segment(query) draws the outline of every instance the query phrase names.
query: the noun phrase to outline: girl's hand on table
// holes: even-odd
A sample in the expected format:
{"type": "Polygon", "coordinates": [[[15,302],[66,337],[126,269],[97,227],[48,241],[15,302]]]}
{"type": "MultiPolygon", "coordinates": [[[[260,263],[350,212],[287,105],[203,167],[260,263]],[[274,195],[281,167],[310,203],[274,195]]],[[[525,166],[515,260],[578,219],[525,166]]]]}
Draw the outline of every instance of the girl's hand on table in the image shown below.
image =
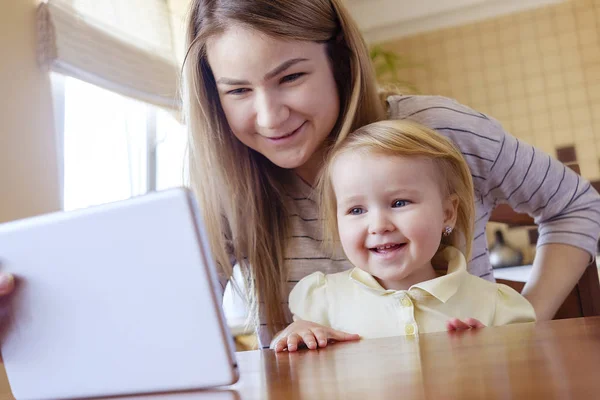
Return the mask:
{"type": "Polygon", "coordinates": [[[456,318],[451,318],[447,323],[447,331],[459,331],[473,329],[483,328],[486,326],[476,319],[472,318],[467,318],[463,320],[456,318]]]}
{"type": "Polygon", "coordinates": [[[359,340],[360,336],[356,334],[351,334],[320,325],[312,322],[301,320],[297,320],[291,324],[274,338],[270,347],[277,352],[287,351],[292,352],[297,351],[300,346],[303,345],[312,350],[325,347],[331,341],[346,341],[359,340]]]}

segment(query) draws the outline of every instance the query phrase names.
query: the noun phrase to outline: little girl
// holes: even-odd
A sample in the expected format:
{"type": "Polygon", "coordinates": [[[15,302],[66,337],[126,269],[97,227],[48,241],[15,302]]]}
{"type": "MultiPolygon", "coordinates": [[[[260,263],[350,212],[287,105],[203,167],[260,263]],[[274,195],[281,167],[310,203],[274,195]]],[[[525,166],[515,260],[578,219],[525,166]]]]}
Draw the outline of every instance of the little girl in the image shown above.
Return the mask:
{"type": "MultiPolygon", "coordinates": [[[[460,153],[450,141],[428,128],[409,121],[398,120],[377,122],[358,129],[332,150],[323,169],[319,186],[324,227],[325,243],[340,242],[348,259],[356,268],[329,276],[319,272],[307,276],[296,285],[290,294],[289,305],[294,318],[311,321],[340,331],[351,332],[366,338],[407,335],[473,327],[496,326],[519,322],[535,321],[534,309],[526,299],[508,286],[492,283],[469,274],[466,269],[466,260],[470,257],[474,219],[474,190],[469,168],[460,153]],[[436,273],[435,265],[448,270],[444,275],[436,273]]],[[[284,331],[271,345],[278,351],[296,350],[298,344],[305,343],[310,349],[319,347],[313,334],[284,331]]]]}

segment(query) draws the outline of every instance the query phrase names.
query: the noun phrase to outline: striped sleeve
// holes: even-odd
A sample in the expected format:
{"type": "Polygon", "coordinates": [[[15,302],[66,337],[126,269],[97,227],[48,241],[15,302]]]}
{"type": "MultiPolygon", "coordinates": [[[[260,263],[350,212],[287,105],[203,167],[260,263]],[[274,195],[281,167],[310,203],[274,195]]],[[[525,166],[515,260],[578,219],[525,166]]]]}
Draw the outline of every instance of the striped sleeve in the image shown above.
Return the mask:
{"type": "MultiPolygon", "coordinates": [[[[600,228],[600,197],[589,182],[557,160],[542,151],[503,132],[504,145],[496,157],[497,161],[488,176],[486,195],[490,196],[498,203],[508,203],[515,211],[527,213],[534,218],[539,227],[539,235],[538,246],[553,243],[564,243],[584,249],[595,257],[600,228]]],[[[501,125],[496,122],[492,128],[502,131],[501,125]]]]}
{"type": "Polygon", "coordinates": [[[515,211],[531,215],[539,227],[538,247],[550,243],[561,243],[571,245],[585,250],[595,257],[598,239],[600,235],[600,197],[589,182],[549,155],[505,132],[500,123],[492,118],[462,105],[453,100],[437,96],[408,96],[397,99],[389,105],[396,107],[395,113],[400,118],[410,118],[437,130],[455,142],[471,168],[476,194],[481,202],[494,205],[501,203],[508,203],[515,211]]]}

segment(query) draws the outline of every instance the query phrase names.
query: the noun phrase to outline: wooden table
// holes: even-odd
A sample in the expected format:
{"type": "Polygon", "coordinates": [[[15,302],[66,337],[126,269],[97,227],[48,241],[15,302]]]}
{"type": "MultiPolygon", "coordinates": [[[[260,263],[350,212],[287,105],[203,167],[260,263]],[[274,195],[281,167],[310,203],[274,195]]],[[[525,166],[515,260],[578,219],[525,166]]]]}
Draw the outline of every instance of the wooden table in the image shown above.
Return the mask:
{"type": "MultiPolygon", "coordinates": [[[[262,399],[521,399],[587,399],[600,398],[600,317],[551,321],[535,324],[521,324],[455,334],[439,333],[422,335],[418,337],[399,337],[335,344],[323,350],[276,354],[270,351],[256,351],[237,354],[241,372],[241,381],[230,388],[218,391],[127,397],[134,400],[262,399]]],[[[9,393],[6,380],[0,386],[0,399],[6,399],[9,393]]]]}

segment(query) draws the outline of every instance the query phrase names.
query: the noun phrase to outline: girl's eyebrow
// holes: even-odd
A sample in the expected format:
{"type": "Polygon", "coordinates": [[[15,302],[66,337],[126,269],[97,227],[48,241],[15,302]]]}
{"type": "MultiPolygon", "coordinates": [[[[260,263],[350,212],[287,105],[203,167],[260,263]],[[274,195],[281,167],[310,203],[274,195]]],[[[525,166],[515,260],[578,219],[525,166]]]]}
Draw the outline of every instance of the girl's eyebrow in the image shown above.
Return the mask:
{"type": "Polygon", "coordinates": [[[393,189],[386,191],[389,194],[397,195],[402,196],[400,195],[410,196],[414,195],[419,194],[419,190],[414,189],[409,187],[404,187],[400,188],[393,189]]]}
{"type": "MultiPolygon", "coordinates": [[[[268,80],[278,75],[294,65],[301,62],[310,61],[305,58],[295,58],[286,61],[281,64],[265,74],[263,79],[268,80]]],[[[225,77],[217,79],[216,83],[234,86],[241,85],[250,85],[250,82],[246,80],[238,80],[225,77]]]]}
{"type": "Polygon", "coordinates": [[[338,203],[337,201],[338,206],[346,206],[350,204],[360,203],[361,199],[362,201],[363,196],[359,195],[354,195],[356,196],[352,196],[341,198],[339,198],[338,203]]]}

